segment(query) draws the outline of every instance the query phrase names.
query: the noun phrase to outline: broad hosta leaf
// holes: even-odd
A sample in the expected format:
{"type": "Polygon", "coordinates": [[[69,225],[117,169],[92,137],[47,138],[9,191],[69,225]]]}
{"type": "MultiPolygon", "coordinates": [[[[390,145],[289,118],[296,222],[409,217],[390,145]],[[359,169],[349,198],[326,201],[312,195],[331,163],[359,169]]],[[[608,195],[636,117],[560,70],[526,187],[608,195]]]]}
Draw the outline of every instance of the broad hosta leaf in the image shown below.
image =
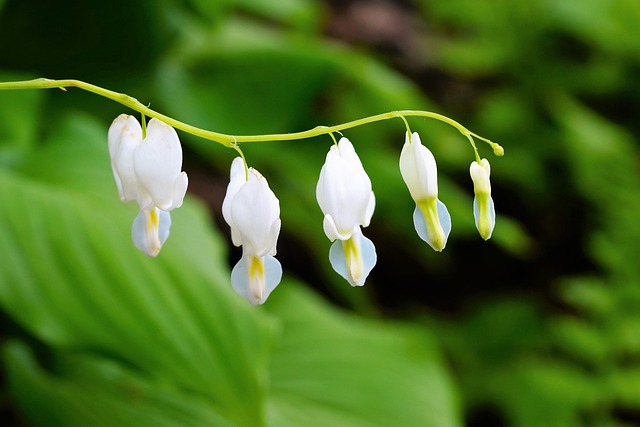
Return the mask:
{"type": "MultiPolygon", "coordinates": [[[[34,91],[0,91],[0,115],[3,119],[0,123],[0,164],[14,164],[22,154],[26,153],[34,141],[38,112],[42,99],[42,92],[34,91]]],[[[28,79],[29,77],[23,75],[0,73],[0,81],[6,81],[28,79]]],[[[0,1],[0,10],[2,7],[2,1],[0,1]]]]}
{"type": "Polygon", "coordinates": [[[31,153],[28,160],[18,169],[22,174],[57,187],[80,192],[80,196],[101,198],[110,207],[118,197],[112,175],[109,157],[107,153],[105,130],[104,126],[97,126],[96,123],[81,113],[76,113],[68,116],[55,127],[39,149],[31,153]]]}
{"type": "Polygon", "coordinates": [[[277,294],[273,294],[269,309],[281,319],[280,342],[275,352],[271,366],[271,389],[268,406],[269,425],[281,427],[296,426],[314,427],[327,426],[354,427],[395,426],[445,427],[462,425],[457,416],[457,403],[449,380],[442,366],[435,344],[427,333],[406,327],[368,320],[345,314],[331,308],[292,282],[281,284],[277,294]]]}
{"type": "Polygon", "coordinates": [[[58,357],[55,375],[44,371],[23,344],[13,343],[5,348],[4,355],[11,392],[26,410],[25,417],[31,424],[51,426],[58,425],[68,427],[100,426],[143,427],[202,426],[234,427],[233,423],[216,412],[209,402],[192,393],[181,393],[177,390],[125,369],[110,361],[77,355],[63,355],[58,357]]]}
{"type": "MultiPolygon", "coordinates": [[[[134,248],[130,240],[130,227],[136,212],[134,207],[121,205],[115,196],[110,202],[59,184],[65,179],[43,181],[0,170],[0,251],[3,255],[3,266],[0,270],[0,304],[17,321],[48,344],[63,348],[80,348],[109,354],[154,377],[164,377],[178,387],[192,390],[207,397],[239,425],[258,425],[268,334],[264,321],[231,291],[220,244],[210,229],[205,211],[191,203],[173,212],[172,235],[158,259],[149,259],[134,248]]],[[[64,144],[93,144],[103,152],[103,156],[82,156],[92,150],[79,149],[67,156],[51,154],[50,162],[38,162],[39,177],[51,177],[66,170],[69,177],[79,177],[76,171],[94,168],[109,170],[105,136],[99,141],[89,138],[80,141],[71,139],[53,141],[52,153],[65,153],[64,144]]],[[[61,129],[76,125],[63,123],[61,129]]]]}

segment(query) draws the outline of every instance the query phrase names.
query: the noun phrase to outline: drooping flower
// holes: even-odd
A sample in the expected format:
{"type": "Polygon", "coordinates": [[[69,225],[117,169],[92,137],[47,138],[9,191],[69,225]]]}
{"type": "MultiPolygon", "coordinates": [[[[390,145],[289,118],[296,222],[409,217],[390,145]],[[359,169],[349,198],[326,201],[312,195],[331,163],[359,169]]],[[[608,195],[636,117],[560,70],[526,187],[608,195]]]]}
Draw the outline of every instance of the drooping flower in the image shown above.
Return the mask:
{"type": "Polygon", "coordinates": [[[437,175],[437,168],[434,156],[428,148],[423,145],[417,132],[410,135],[407,131],[405,143],[401,152],[400,161],[400,172],[416,205],[413,216],[414,225],[420,238],[426,242],[436,251],[442,251],[446,244],[451,228],[450,216],[446,207],[438,198],[437,175]]]}
{"type": "Polygon", "coordinates": [[[344,137],[336,144],[331,147],[321,171],[316,190],[316,196],[321,209],[324,214],[323,227],[325,233],[332,243],[329,256],[332,267],[353,286],[362,286],[376,262],[377,258],[373,243],[362,234],[361,227],[368,227],[375,208],[375,199],[370,180],[350,141],[344,137]]]}
{"type": "Polygon", "coordinates": [[[470,164],[470,173],[474,186],[474,192],[475,196],[473,205],[474,209],[474,215],[476,226],[481,236],[484,240],[488,240],[491,236],[495,225],[495,210],[493,201],[491,196],[490,173],[490,165],[487,159],[483,158],[479,164],[476,160],[470,164]]]}
{"type": "Polygon", "coordinates": [[[120,197],[123,202],[136,200],[141,210],[132,225],[132,238],[136,247],[150,256],[156,256],[168,237],[171,221],[169,212],[182,205],[188,184],[187,174],[181,171],[182,163],[182,150],[178,136],[172,127],[156,119],[151,119],[147,125],[145,137],[139,123],[133,116],[122,114],[115,119],[109,129],[108,136],[108,143],[112,169],[120,197]]]}
{"type": "Polygon", "coordinates": [[[232,242],[236,246],[242,246],[243,252],[241,259],[232,270],[231,278],[233,289],[253,304],[263,304],[282,278],[282,267],[275,257],[277,241],[281,225],[279,201],[268,185],[267,181],[259,172],[252,168],[246,169],[242,158],[238,157],[231,164],[230,180],[222,207],[223,217],[231,229],[232,242]]]}

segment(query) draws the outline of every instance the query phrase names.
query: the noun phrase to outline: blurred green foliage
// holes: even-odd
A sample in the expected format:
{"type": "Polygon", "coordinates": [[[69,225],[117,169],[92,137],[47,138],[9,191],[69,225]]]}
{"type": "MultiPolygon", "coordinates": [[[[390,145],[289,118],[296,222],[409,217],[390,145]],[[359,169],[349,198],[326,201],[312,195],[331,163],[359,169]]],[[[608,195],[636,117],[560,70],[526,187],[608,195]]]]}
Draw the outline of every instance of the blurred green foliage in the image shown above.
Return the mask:
{"type": "Polygon", "coordinates": [[[490,160],[498,226],[490,243],[482,242],[474,228],[468,167],[473,155],[464,138],[446,125],[414,118],[409,122],[435,154],[440,170],[440,196],[452,213],[453,229],[446,251],[437,255],[417,238],[411,223],[413,204],[397,170],[404,128],[400,121],[374,124],[347,132],[372,180],[378,206],[367,235],[376,243],[379,261],[364,289],[352,289],[330,269],[314,185],[331,139],[243,145],[249,163],[266,175],[282,206],[283,232],[278,249],[286,277],[263,307],[250,307],[230,289],[228,229],[217,230],[232,151],[182,133],[191,197],[173,216],[172,234],[158,259],[148,259],[133,248],[128,233],[136,208],[118,203],[106,146],[106,128],[122,107],[79,91],[0,92],[0,304],[2,312],[3,425],[318,426],[622,426],[640,424],[640,222],[639,127],[640,3],[633,0],[546,1],[478,0],[325,3],[311,0],[187,0],[42,3],[34,0],[0,2],[0,81],[41,77],[81,79],[132,95],[157,110],[194,125],[231,134],[290,132],[396,109],[429,109],[446,114],[505,146],[505,158],[496,159],[485,145],[479,149],[490,160]],[[391,31],[370,16],[394,23],[391,31]]]}

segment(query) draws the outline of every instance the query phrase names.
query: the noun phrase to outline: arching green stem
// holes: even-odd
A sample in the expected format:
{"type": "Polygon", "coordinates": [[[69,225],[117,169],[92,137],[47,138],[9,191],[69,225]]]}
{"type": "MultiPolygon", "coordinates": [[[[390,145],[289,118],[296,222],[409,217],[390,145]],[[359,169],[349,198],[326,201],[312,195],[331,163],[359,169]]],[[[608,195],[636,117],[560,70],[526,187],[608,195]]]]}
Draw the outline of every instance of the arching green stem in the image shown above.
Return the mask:
{"type": "Polygon", "coordinates": [[[418,110],[400,110],[375,115],[332,126],[318,126],[312,129],[299,132],[275,134],[253,135],[231,135],[205,130],[185,123],[160,113],[139,102],[136,98],[81,81],[72,79],[55,80],[42,78],[32,80],[13,82],[0,82],[0,90],[33,89],[40,89],[57,88],[65,91],[69,87],[73,87],[88,91],[117,102],[130,108],[148,117],[158,119],[175,128],[196,136],[219,143],[235,150],[242,154],[237,144],[273,141],[287,141],[305,139],[338,132],[371,123],[396,118],[402,118],[408,127],[405,117],[422,117],[434,119],[445,123],[455,128],[469,140],[477,155],[477,150],[474,143],[474,137],[490,145],[496,155],[502,156],[504,151],[501,146],[472,132],[456,121],[438,113],[418,110]]]}

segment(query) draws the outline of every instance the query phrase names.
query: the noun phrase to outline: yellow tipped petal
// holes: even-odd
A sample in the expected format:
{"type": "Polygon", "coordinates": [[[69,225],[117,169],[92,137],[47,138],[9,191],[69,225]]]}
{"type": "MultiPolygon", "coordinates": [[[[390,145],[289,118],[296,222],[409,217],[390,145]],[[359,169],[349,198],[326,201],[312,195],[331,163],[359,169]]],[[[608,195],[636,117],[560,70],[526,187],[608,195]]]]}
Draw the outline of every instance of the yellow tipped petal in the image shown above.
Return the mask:
{"type": "Polygon", "coordinates": [[[371,241],[362,235],[358,229],[348,240],[336,240],[330,248],[329,257],[331,264],[335,271],[348,281],[351,286],[363,286],[369,274],[375,265],[377,260],[377,256],[375,251],[375,247],[371,241]]]}
{"type": "Polygon", "coordinates": [[[477,228],[481,236],[484,240],[488,240],[491,236],[495,225],[495,210],[493,201],[491,196],[487,195],[483,197],[476,196],[474,199],[474,216],[477,228]]]}
{"type": "Polygon", "coordinates": [[[450,216],[445,205],[436,198],[425,199],[418,201],[414,215],[414,225],[419,236],[435,250],[439,252],[443,250],[446,244],[451,228],[450,216]]]}
{"type": "Polygon", "coordinates": [[[233,269],[231,276],[231,280],[234,290],[252,304],[263,304],[267,299],[271,293],[279,283],[282,277],[282,269],[280,263],[273,257],[268,255],[264,257],[248,256],[243,256],[233,269]]]}
{"type": "Polygon", "coordinates": [[[168,237],[171,220],[169,213],[155,208],[148,210],[140,210],[133,223],[132,230],[132,239],[136,247],[151,257],[157,256],[160,251],[162,246],[168,237]]]}
{"type": "Polygon", "coordinates": [[[264,264],[262,259],[255,256],[252,256],[250,261],[249,270],[249,291],[254,301],[262,301],[264,293],[266,287],[265,283],[264,264]]]}
{"type": "Polygon", "coordinates": [[[361,251],[360,252],[359,236],[356,236],[356,240],[352,237],[347,240],[342,241],[343,245],[343,249],[345,256],[345,260],[348,272],[354,283],[359,283],[363,282],[364,266],[361,251]]]}

